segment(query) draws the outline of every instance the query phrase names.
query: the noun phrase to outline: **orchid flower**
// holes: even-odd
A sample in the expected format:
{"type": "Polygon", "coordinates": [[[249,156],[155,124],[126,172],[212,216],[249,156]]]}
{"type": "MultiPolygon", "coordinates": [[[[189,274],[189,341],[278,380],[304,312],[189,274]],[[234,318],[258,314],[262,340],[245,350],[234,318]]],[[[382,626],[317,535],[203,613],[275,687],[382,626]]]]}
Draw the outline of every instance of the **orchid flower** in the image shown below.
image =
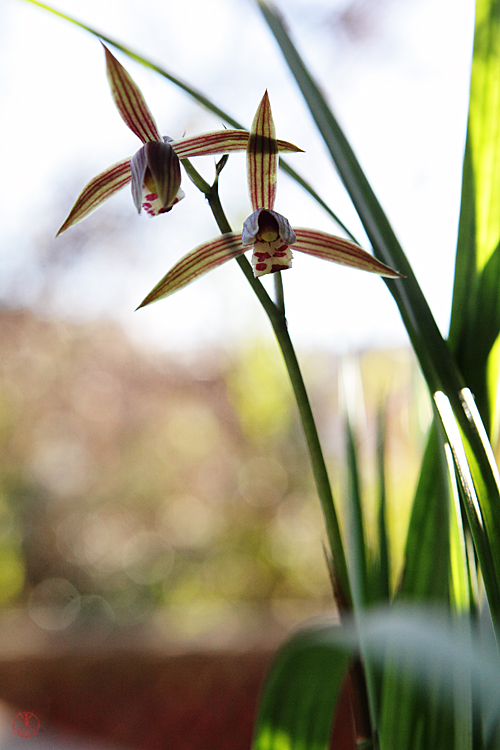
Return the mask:
{"type": "Polygon", "coordinates": [[[144,299],[139,308],[168,296],[184,287],[202,275],[253,247],[252,261],[255,277],[291,268],[292,256],[291,245],[298,251],[343,265],[391,278],[400,278],[400,274],[379,261],[355,243],[340,237],[312,229],[292,228],[286,218],[273,210],[276,192],[279,144],[277,140],[267,91],[256,112],[247,146],[247,170],[250,199],[254,210],[244,223],[242,233],[230,232],[199,246],[185,256],[173,267],[144,299]]]}
{"type": "MultiPolygon", "coordinates": [[[[67,218],[59,230],[60,234],[83,219],[114,194],[131,182],[133,201],[139,213],[142,207],[148,215],[155,216],[170,211],[175,204],[182,199],[180,159],[196,156],[220,154],[246,150],[250,132],[242,130],[220,130],[178,140],[162,136],[139,88],[125,69],[104,45],[107,74],[115,104],[124,122],[144,144],[134,156],[121,160],[99,174],[88,183],[77,199],[67,218]]],[[[277,147],[284,152],[295,152],[301,150],[292,144],[280,140],[277,147]]]]}

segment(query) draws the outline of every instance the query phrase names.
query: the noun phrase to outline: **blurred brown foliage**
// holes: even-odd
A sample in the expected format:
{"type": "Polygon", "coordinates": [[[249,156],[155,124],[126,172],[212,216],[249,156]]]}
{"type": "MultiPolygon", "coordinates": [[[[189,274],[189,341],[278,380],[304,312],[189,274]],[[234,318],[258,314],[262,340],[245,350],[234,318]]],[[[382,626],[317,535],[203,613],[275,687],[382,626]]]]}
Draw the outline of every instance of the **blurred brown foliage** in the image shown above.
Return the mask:
{"type": "MultiPolygon", "coordinates": [[[[281,361],[270,345],[257,342],[231,356],[226,352],[203,352],[186,363],[164,353],[143,350],[131,343],[118,324],[104,320],[78,325],[38,317],[30,311],[4,309],[0,314],[2,353],[0,365],[0,513],[2,517],[0,599],[5,605],[23,602],[36,626],[53,633],[101,620],[108,630],[157,618],[162,630],[195,639],[221,627],[237,630],[240,607],[257,609],[284,626],[332,605],[328,576],[322,549],[323,527],[302,436],[281,361]]],[[[367,354],[344,369],[343,380],[361,382],[363,400],[361,454],[374,448],[377,405],[383,393],[390,420],[394,482],[404,483],[410,496],[409,474],[419,454],[415,436],[423,432],[408,409],[408,390],[412,388],[413,364],[405,353],[367,354]]],[[[339,408],[339,357],[309,355],[303,362],[336,490],[340,492],[343,461],[343,417],[339,408]]],[[[374,475],[365,474],[368,494],[373,493],[374,475]]]]}

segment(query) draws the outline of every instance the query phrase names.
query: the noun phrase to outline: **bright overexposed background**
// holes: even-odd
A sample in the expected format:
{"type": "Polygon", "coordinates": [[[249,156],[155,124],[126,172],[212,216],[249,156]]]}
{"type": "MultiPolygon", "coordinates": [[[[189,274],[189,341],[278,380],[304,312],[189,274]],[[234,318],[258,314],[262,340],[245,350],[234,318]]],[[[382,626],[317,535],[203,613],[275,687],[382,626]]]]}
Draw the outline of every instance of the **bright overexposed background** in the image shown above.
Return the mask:
{"type": "MultiPolygon", "coordinates": [[[[0,67],[2,170],[0,193],[0,298],[10,306],[30,305],[44,314],[84,321],[103,314],[116,317],[133,336],[175,350],[214,344],[227,346],[240,337],[262,335],[269,328],[238,267],[231,262],[170,299],[134,314],[134,308],[177,259],[201,242],[219,234],[203,198],[184,177],[187,198],[169,214],[154,220],[135,214],[128,189],[85,221],[85,238],[76,227],[63,238],[53,238],[83,185],[103,168],[139,149],[139,142],[120,119],[110,96],[100,45],[91,35],[21,0],[2,0],[0,7],[0,67]]],[[[472,37],[473,9],[472,0],[282,0],[280,5],[298,47],[323,88],[404,247],[441,328],[446,333],[451,298],[472,37]]],[[[265,88],[269,90],[278,136],[305,148],[306,153],[288,156],[288,162],[316,188],[363,244],[366,239],[306,107],[253,0],[193,0],[140,3],[136,0],[58,0],[56,7],[130,46],[201,90],[248,127],[265,88]]],[[[335,351],[404,344],[407,339],[396,308],[381,279],[296,254],[293,270],[284,276],[289,328],[299,348],[325,347],[335,351]]],[[[222,123],[165,80],[116,53],[142,89],[163,133],[175,137],[220,128],[222,123]]],[[[335,224],[285,175],[280,177],[276,208],[296,226],[311,226],[336,233],[335,224]]],[[[244,155],[234,155],[221,178],[221,197],[235,230],[251,211],[246,191],[244,155]]],[[[213,176],[213,158],[197,162],[208,180],[213,176]]]]}

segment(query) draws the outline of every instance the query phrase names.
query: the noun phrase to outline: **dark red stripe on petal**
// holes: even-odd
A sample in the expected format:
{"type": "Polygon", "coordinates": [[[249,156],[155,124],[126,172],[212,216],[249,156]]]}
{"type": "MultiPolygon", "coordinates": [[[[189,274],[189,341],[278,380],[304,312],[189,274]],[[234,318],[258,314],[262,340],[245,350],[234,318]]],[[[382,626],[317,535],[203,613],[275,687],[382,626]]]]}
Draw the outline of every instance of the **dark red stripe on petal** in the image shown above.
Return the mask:
{"type": "Polygon", "coordinates": [[[222,131],[215,131],[175,141],[171,144],[180,158],[202,155],[208,155],[238,151],[244,151],[247,147],[249,134],[248,131],[234,131],[224,130],[222,131]]]}
{"type": "Polygon", "coordinates": [[[289,142],[279,139],[278,138],[277,143],[279,152],[286,152],[295,153],[299,152],[303,153],[304,150],[289,142]]]}
{"type": "MultiPolygon", "coordinates": [[[[210,155],[222,153],[228,153],[245,150],[248,146],[249,132],[244,130],[224,130],[222,131],[215,131],[185,138],[171,142],[172,146],[180,158],[187,158],[200,155],[210,155]]],[[[282,140],[277,140],[277,148],[279,152],[302,152],[302,149],[289,142],[282,140]]]]}

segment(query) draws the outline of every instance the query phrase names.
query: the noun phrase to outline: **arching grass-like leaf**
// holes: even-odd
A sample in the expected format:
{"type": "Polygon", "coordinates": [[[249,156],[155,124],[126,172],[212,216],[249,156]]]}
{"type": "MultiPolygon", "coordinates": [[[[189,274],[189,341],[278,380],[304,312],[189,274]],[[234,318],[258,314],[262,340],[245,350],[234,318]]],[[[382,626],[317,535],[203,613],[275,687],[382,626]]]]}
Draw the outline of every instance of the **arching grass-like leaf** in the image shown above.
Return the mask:
{"type": "MultiPolygon", "coordinates": [[[[486,523],[478,552],[482,566],[493,566],[486,585],[490,605],[496,621],[500,623],[500,540],[500,498],[500,491],[481,434],[481,425],[477,415],[472,416],[464,404],[463,391],[465,383],[453,357],[438,328],[409,263],[352,149],[319,88],[304,63],[290,37],[282,18],[273,4],[258,0],[262,12],[300,89],[361,220],[377,257],[402,273],[405,278],[388,282],[388,287],[396,302],[431,393],[443,392],[447,397],[468,448],[468,458],[475,463],[473,481],[482,487],[477,489],[479,502],[485,505],[484,512],[486,523]]],[[[481,0],[498,5],[500,0],[481,0]]]]}
{"type": "Polygon", "coordinates": [[[256,750],[328,750],[336,703],[347,673],[350,648],[334,639],[339,626],[332,625],[310,629],[300,633],[290,640],[276,655],[265,683],[259,707],[252,748],[256,750]]]}

